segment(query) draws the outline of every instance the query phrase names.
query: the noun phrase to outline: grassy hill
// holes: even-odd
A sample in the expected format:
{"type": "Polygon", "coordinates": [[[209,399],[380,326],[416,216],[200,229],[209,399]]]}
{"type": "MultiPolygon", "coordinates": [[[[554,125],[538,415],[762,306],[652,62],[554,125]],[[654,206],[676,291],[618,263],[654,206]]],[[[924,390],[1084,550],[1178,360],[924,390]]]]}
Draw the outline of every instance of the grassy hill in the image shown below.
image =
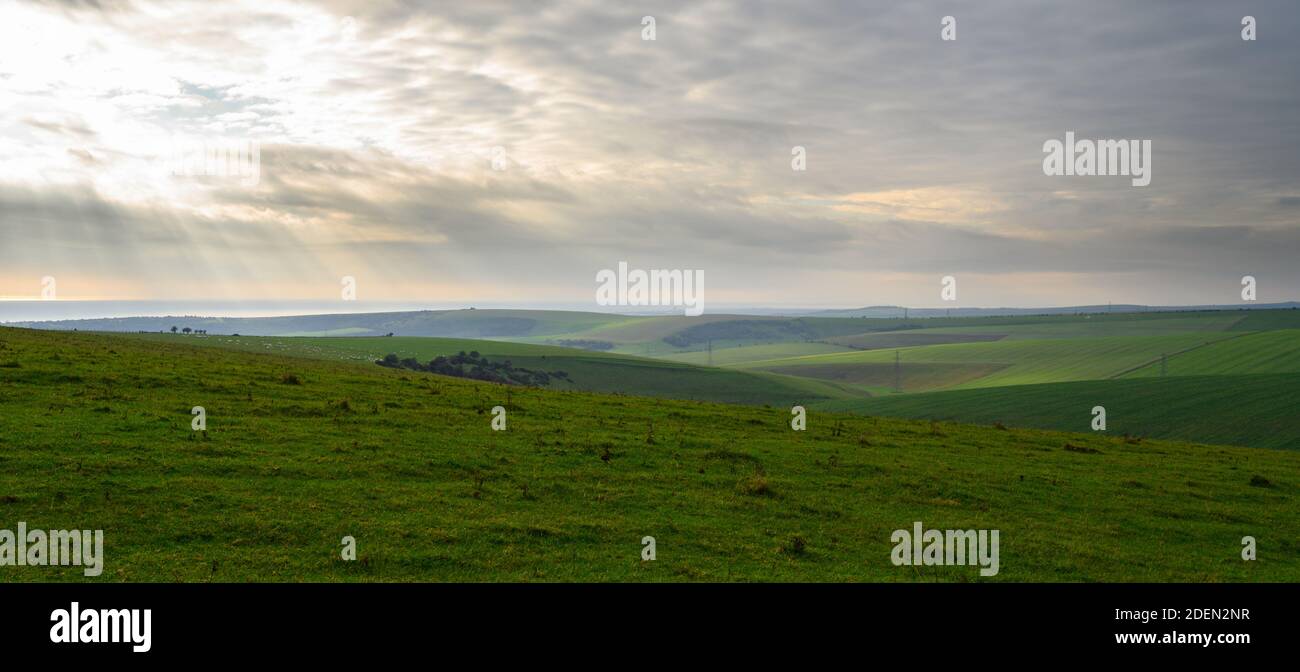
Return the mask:
{"type": "Polygon", "coordinates": [[[896,395],[867,399],[825,402],[819,408],[877,415],[1075,431],[1090,431],[1091,409],[1098,404],[1107,408],[1107,435],[1129,435],[1300,450],[1300,414],[1296,414],[1296,390],[1300,388],[1300,374],[1267,375],[1173,377],[1153,379],[1125,379],[1027,385],[896,395]]]}
{"type": "MultiPolygon", "coordinates": [[[[1296,453],[1146,440],[1135,445],[1113,437],[810,413],[807,432],[791,432],[788,410],[516,388],[495,385],[333,361],[104,335],[0,329],[0,511],[7,522],[47,528],[104,529],[106,568],[99,581],[681,580],[982,581],[973,567],[893,567],[890,533],[919,520],[933,528],[1001,530],[1000,581],[1300,581],[1300,467],[1296,453]],[[1260,560],[1243,563],[1238,554],[1244,534],[1259,539],[1260,560]],[[509,403],[507,431],[491,431],[491,407],[509,403]],[[338,559],[343,536],[356,537],[359,561],[338,559]],[[206,407],[207,432],[190,430],[192,406],[206,407]],[[655,536],[658,560],[641,561],[641,538],[655,536]]],[[[86,580],[77,568],[5,567],[4,581],[86,580]]]]}
{"type": "MultiPolygon", "coordinates": [[[[687,316],[627,316],[565,311],[468,310],[216,320],[207,337],[191,337],[191,343],[367,363],[391,353],[425,362],[436,356],[477,349],[493,360],[508,359],[517,367],[572,374],[548,381],[551,389],[609,392],[671,398],[785,406],[795,403],[823,406],[839,400],[838,408],[900,409],[898,414],[911,415],[911,404],[854,404],[873,395],[882,397],[943,391],[1106,380],[1213,375],[1234,376],[1300,371],[1300,309],[1132,312],[833,318],[727,315],[687,316]],[[268,338],[219,336],[248,327],[283,334],[349,336],[345,338],[268,338]],[[374,337],[391,332],[400,336],[390,339],[374,337]],[[405,338],[404,333],[432,338],[405,338]]],[[[1170,426],[1201,427],[1201,417],[1176,418],[1168,409],[1199,410],[1195,405],[1173,404],[1161,415],[1129,414],[1126,419],[1152,421],[1151,426],[1125,425],[1130,433],[1198,438],[1197,434],[1170,434],[1170,426]]],[[[1026,427],[1074,427],[1074,415],[1050,416],[1053,403],[1027,406],[1026,427]]],[[[120,329],[144,319],[157,328],[188,324],[174,318],[129,318],[124,321],[59,322],[61,328],[108,324],[120,329]]],[[[1259,445],[1255,433],[1244,427],[1241,432],[1218,431],[1200,440],[1259,445]]],[[[986,415],[971,407],[972,414],[950,412],[943,417],[981,421],[986,415]]],[[[153,333],[138,336],[168,342],[183,337],[153,333]]]]}
{"type": "Polygon", "coordinates": [[[357,363],[368,366],[390,353],[426,362],[438,356],[475,351],[492,361],[509,361],[517,367],[543,371],[565,371],[568,378],[551,380],[550,389],[633,394],[645,396],[751,404],[791,405],[867,395],[859,389],[830,382],[784,376],[776,374],[701,367],[653,359],[543,345],[498,341],[413,337],[369,337],[347,338],[214,336],[180,336],[169,334],[128,334],[123,337],[165,343],[183,342],[201,346],[357,363]]]}

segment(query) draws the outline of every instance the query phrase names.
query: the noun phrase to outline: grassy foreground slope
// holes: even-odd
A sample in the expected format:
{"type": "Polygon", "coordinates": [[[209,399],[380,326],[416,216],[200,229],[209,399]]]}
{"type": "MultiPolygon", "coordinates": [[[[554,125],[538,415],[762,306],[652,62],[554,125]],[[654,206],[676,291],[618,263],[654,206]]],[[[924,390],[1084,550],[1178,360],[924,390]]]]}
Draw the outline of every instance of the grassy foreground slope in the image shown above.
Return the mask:
{"type": "MultiPolygon", "coordinates": [[[[976,567],[893,567],[889,534],[918,520],[934,529],[1000,529],[1001,581],[1300,581],[1300,465],[1296,453],[1154,441],[1133,444],[1107,437],[811,413],[806,432],[790,431],[788,410],[511,388],[507,431],[492,432],[490,408],[508,403],[501,386],[387,369],[103,335],[0,329],[0,527],[104,529],[106,560],[100,581],[693,580],[980,581],[976,567]],[[1259,539],[1259,561],[1242,562],[1239,539],[1248,534],[1259,539]],[[343,536],[357,538],[358,562],[338,558],[343,536]],[[189,428],[194,405],[207,409],[207,433],[189,428]],[[642,537],[656,537],[657,561],[641,561],[642,537]]],[[[87,580],[76,567],[0,567],[0,581],[87,580]]]]}
{"type": "Polygon", "coordinates": [[[1197,376],[1069,382],[896,395],[868,399],[825,402],[819,408],[889,416],[1075,431],[1090,431],[1091,409],[1098,404],[1107,409],[1107,433],[1271,448],[1300,449],[1300,414],[1296,413],[1300,374],[1197,376]]]}

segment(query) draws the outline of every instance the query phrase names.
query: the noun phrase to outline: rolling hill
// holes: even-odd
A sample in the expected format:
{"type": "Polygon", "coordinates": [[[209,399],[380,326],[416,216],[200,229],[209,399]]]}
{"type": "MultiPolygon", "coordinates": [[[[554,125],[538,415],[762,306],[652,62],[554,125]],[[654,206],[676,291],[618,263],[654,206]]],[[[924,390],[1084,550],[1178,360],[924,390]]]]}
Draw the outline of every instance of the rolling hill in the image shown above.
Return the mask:
{"type": "MultiPolygon", "coordinates": [[[[1262,308],[1139,312],[961,315],[954,317],[786,317],[769,315],[631,316],[562,311],[468,310],[306,316],[189,322],[190,318],[144,318],[56,323],[62,329],[150,327],[134,337],[168,342],[184,337],[157,333],[174,325],[208,329],[211,335],[185,337],[195,344],[367,363],[392,353],[424,362],[462,350],[480,352],[494,361],[509,360],[516,367],[572,374],[546,381],[549,388],[747,404],[835,406],[847,410],[866,408],[908,416],[929,403],[855,403],[864,399],[944,391],[1169,376],[1234,376],[1296,372],[1300,367],[1300,310],[1262,308]],[[291,336],[258,339],[258,331],[291,336]],[[227,334],[244,328],[238,339],[227,334]]],[[[1164,415],[1129,414],[1125,432],[1196,439],[1194,434],[1170,433],[1169,425],[1201,426],[1201,417],[1176,418],[1170,408],[1196,413],[1196,405],[1172,404],[1164,415]],[[1152,423],[1148,426],[1130,424],[1139,419],[1152,423]]],[[[1061,407],[1048,403],[1026,407],[1025,426],[1072,428],[1076,418],[1061,407]]],[[[1259,445],[1258,438],[1245,428],[1241,432],[1217,431],[1200,440],[1259,445]]],[[[961,404],[941,417],[982,422],[989,416],[961,404]]],[[[1009,415],[996,421],[1019,423],[1009,415]]]]}
{"type": "Polygon", "coordinates": [[[162,343],[185,342],[200,346],[351,362],[369,366],[389,353],[426,362],[438,356],[475,351],[493,361],[510,361],[513,366],[535,370],[565,372],[568,376],[551,380],[550,389],[614,393],[731,403],[784,405],[863,396],[867,393],[851,386],[768,373],[702,367],[661,360],[551,346],[501,341],[412,337],[386,337],[328,338],[310,337],[180,336],[169,334],[127,334],[123,337],[162,343]]]}
{"type": "Polygon", "coordinates": [[[34,527],[103,529],[106,567],[99,579],[86,579],[76,567],[8,568],[4,578],[15,581],[695,581],[1294,581],[1300,579],[1300,463],[1292,452],[1147,440],[1135,445],[1114,437],[889,419],[811,412],[806,432],[790,430],[790,410],[510,387],[321,358],[295,357],[121,336],[0,329],[0,512],[34,527]],[[890,562],[891,532],[919,520],[934,529],[999,529],[1002,542],[999,574],[983,580],[972,567],[896,567],[890,562]],[[1260,560],[1244,563],[1239,556],[1242,535],[1259,538],[1260,560]],[[340,539],[356,538],[358,561],[340,561],[340,539]],[[491,430],[494,406],[507,406],[507,431],[491,430]],[[640,559],[644,536],[656,538],[657,560],[640,559]],[[190,429],[195,405],[206,411],[206,432],[190,429]]]}
{"type": "Polygon", "coordinates": [[[407,336],[432,336],[462,338],[522,338],[583,331],[636,318],[608,314],[566,311],[530,310],[464,310],[321,314],[277,317],[248,317],[234,318],[187,316],[135,317],[15,323],[30,328],[91,331],[164,332],[174,326],[181,328],[204,329],[215,335],[342,336],[381,336],[391,333],[407,336]]]}

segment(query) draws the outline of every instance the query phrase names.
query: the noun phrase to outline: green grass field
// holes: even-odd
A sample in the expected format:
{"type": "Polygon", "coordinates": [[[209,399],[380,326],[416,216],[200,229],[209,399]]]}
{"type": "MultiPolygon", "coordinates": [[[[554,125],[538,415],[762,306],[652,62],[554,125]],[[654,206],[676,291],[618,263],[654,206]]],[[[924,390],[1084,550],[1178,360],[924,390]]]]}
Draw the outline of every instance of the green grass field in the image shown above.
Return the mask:
{"type": "MultiPolygon", "coordinates": [[[[691,581],[1292,581],[1300,579],[1300,463],[1293,452],[1146,440],[1133,445],[1115,437],[888,419],[810,412],[806,433],[789,429],[790,410],[516,388],[334,361],[96,334],[0,329],[0,512],[9,527],[98,528],[105,531],[105,572],[97,581],[691,581]],[[1001,530],[1000,574],[983,580],[974,567],[893,567],[890,533],[920,520],[929,528],[1001,530]],[[1242,562],[1239,541],[1247,534],[1259,539],[1259,561],[1242,562]],[[509,403],[507,431],[491,431],[491,407],[509,403]],[[340,539],[356,537],[359,561],[339,560],[340,539]],[[190,430],[192,406],[206,408],[207,432],[190,430]],[[657,540],[657,561],[641,561],[641,538],[657,540]]],[[[85,581],[78,568],[0,568],[4,581],[85,581]]]]}

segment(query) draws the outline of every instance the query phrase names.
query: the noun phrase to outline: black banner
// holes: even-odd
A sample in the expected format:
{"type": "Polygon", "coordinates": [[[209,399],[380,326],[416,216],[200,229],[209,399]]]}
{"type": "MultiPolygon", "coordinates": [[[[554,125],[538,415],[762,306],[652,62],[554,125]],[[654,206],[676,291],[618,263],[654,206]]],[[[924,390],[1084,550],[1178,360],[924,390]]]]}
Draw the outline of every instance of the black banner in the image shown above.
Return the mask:
{"type": "Polygon", "coordinates": [[[1074,658],[1153,659],[1223,656],[1239,660],[1286,653],[1294,644],[1296,585],[1173,585],[981,584],[787,585],[221,584],[17,584],[0,587],[0,638],[8,655],[31,654],[42,660],[121,657],[140,662],[159,660],[245,660],[269,650],[304,660],[365,658],[374,653],[428,655],[431,646],[480,652],[483,657],[548,656],[570,649],[626,648],[630,655],[659,657],[674,649],[727,650],[738,659],[894,652],[934,662],[1004,660],[1024,654],[1055,651],[1074,658]]]}

